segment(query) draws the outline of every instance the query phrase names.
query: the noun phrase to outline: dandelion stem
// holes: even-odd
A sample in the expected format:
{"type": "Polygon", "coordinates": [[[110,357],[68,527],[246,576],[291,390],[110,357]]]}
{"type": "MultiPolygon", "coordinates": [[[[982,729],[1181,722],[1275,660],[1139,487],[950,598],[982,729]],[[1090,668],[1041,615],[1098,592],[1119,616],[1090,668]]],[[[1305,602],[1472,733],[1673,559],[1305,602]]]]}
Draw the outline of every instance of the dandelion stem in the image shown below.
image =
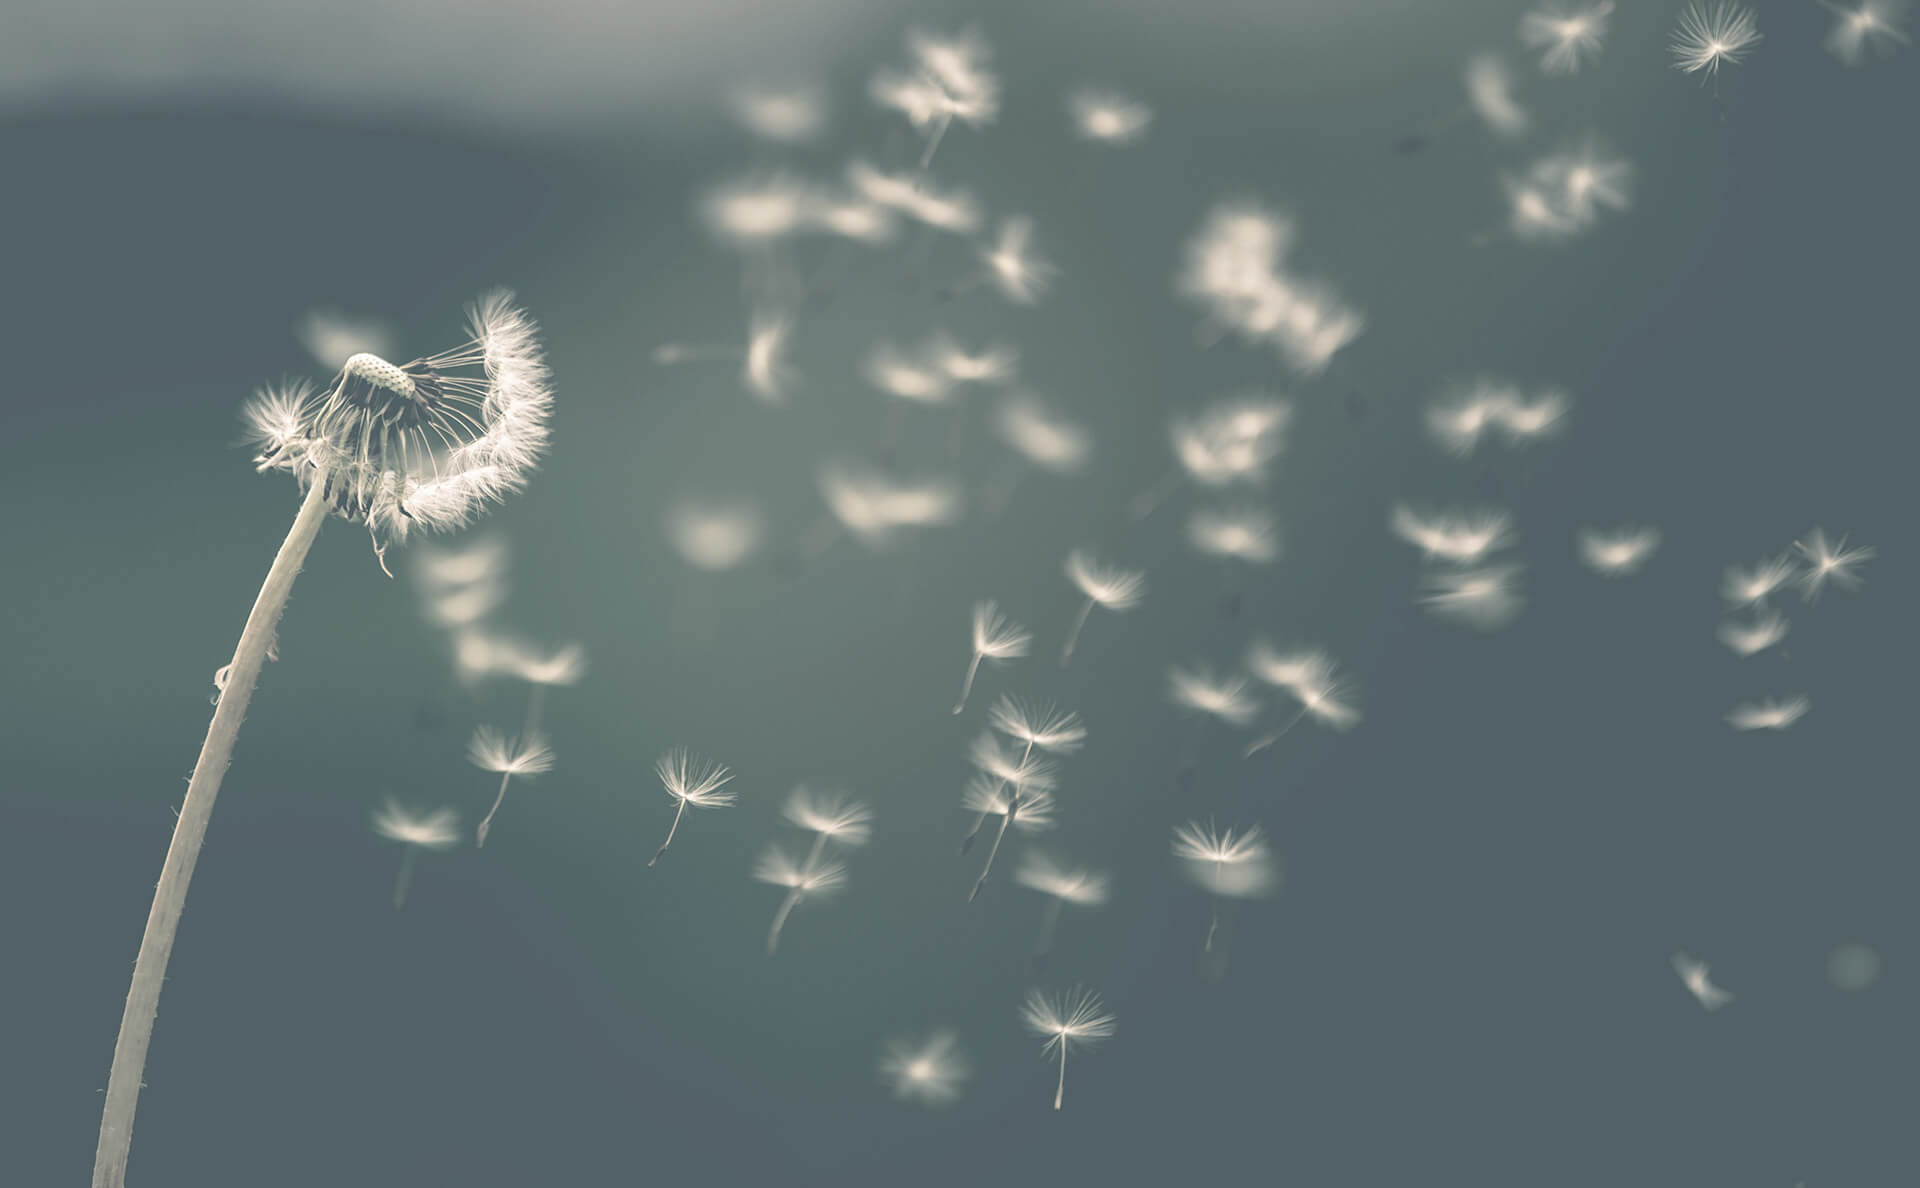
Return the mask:
{"type": "Polygon", "coordinates": [[[1060,1051],[1060,1069],[1054,1105],[1056,1111],[1061,1109],[1064,1095],[1064,1077],[1066,1064],[1067,1048],[1066,1038],[1062,1036],[1059,1041],[1060,1051]]]}
{"type": "Polygon", "coordinates": [[[483,847],[490,828],[490,823],[502,803],[512,776],[511,772],[503,773],[496,798],[488,812],[478,825],[476,831],[476,848],[483,847]]]}
{"type": "Polygon", "coordinates": [[[969,902],[974,901],[987,880],[1002,841],[1017,811],[1018,805],[1018,792],[1016,788],[1010,801],[987,857],[984,867],[969,895],[969,902]]]}
{"type": "Polygon", "coordinates": [[[1254,740],[1243,752],[1243,758],[1248,758],[1271,746],[1303,719],[1307,712],[1304,708],[1278,730],[1254,740]]]}
{"type": "Polygon", "coordinates": [[[681,798],[668,835],[660,848],[648,863],[649,868],[655,865],[664,854],[670,845],[687,803],[685,799],[681,798]]]}
{"type": "Polygon", "coordinates": [[[918,166],[921,176],[916,185],[924,183],[926,171],[941,141],[952,122],[952,113],[944,113],[937,124],[921,157],[918,166]]]}
{"type": "Polygon", "coordinates": [[[273,645],[276,627],[306,556],[323,525],[328,510],[326,475],[312,475],[306,496],[256,598],[228,670],[228,678],[194,768],[152,904],[122,1018],[107,1087],[93,1176],[93,1188],[123,1188],[132,1128],[158,1002],[192,874],[208,828],[211,812],[266,656],[273,645]]]}
{"type": "Polygon", "coordinates": [[[419,848],[413,845],[403,845],[403,857],[396,876],[393,895],[393,904],[396,911],[403,910],[410,886],[419,848]]]}
{"type": "Polygon", "coordinates": [[[803,869],[811,870],[823,854],[828,838],[826,832],[817,833],[815,842],[810,851],[803,869]]]}
{"type": "Polygon", "coordinates": [[[982,658],[982,653],[975,652],[967,670],[959,700],[953,708],[953,713],[957,715],[963,712],[982,658]]]}
{"type": "Polygon", "coordinates": [[[1163,500],[1176,489],[1182,478],[1182,472],[1177,469],[1171,471],[1158,483],[1134,498],[1131,504],[1132,513],[1135,519],[1140,520],[1149,517],[1163,500]]]}
{"type": "Polygon", "coordinates": [[[801,889],[795,888],[785,898],[775,916],[767,938],[767,952],[770,957],[775,953],[782,930],[791,912],[801,897],[801,889]]]}
{"type": "Polygon", "coordinates": [[[1045,955],[1051,951],[1058,920],[1062,912],[1063,901],[1056,897],[1051,897],[1044,911],[1039,936],[1035,951],[1037,955],[1045,955]]]}
{"type": "Polygon", "coordinates": [[[1095,600],[1089,597],[1084,603],[1079,613],[1073,622],[1063,647],[1061,659],[1061,667],[1066,667],[1070,662],[1079,637],[1095,605],[1095,600]]]}

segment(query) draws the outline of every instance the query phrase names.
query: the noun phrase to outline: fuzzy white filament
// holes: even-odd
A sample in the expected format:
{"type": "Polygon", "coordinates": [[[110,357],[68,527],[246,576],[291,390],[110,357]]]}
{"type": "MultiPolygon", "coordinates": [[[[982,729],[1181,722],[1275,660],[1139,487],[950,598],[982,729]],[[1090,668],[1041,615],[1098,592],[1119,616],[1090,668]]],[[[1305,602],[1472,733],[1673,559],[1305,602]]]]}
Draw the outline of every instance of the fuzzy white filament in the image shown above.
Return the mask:
{"type": "Polygon", "coordinates": [[[930,1106],[944,1106],[955,1100],[970,1072],[966,1059],[959,1049],[957,1037],[951,1031],[939,1030],[919,1041],[898,1039],[887,1042],[879,1066],[880,1076],[897,1098],[930,1106]]]}
{"type": "Polygon", "coordinates": [[[1045,854],[1029,853],[1015,873],[1015,881],[1048,897],[1035,951],[1042,956],[1051,950],[1054,933],[1064,905],[1092,908],[1102,906],[1108,898],[1108,880],[1105,875],[1093,871],[1062,866],[1045,854]]]}
{"type": "Polygon", "coordinates": [[[649,862],[649,868],[657,863],[670,846],[686,807],[723,807],[734,803],[735,793],[726,787],[733,777],[725,766],[709,759],[693,755],[683,748],[674,748],[656,762],[656,773],[664,789],[677,805],[672,824],[664,842],[649,862]]]}
{"type": "Polygon", "coordinates": [[[393,894],[393,905],[396,910],[404,909],[417,853],[422,849],[437,850],[449,848],[457,843],[459,836],[459,818],[453,810],[444,808],[419,816],[412,814],[391,799],[373,814],[372,823],[376,832],[387,839],[399,842],[405,847],[393,894]]]}
{"type": "Polygon", "coordinates": [[[1716,77],[1721,64],[1738,65],[1761,38],[1753,11],[1739,4],[1719,0],[1711,6],[1698,2],[1689,5],[1681,17],[1670,44],[1676,68],[1687,73],[1700,73],[1707,77],[1716,77]]]}
{"type": "Polygon", "coordinates": [[[1172,853],[1183,862],[1188,877],[1213,895],[1213,909],[1203,949],[1210,952],[1218,929],[1221,897],[1249,898],[1266,894],[1277,878],[1264,833],[1258,824],[1242,830],[1219,830],[1210,822],[1191,821],[1173,831],[1172,853]]]}
{"type": "Polygon", "coordinates": [[[971,632],[972,650],[959,699],[951,711],[957,715],[963,712],[968,699],[978,670],[983,660],[1000,664],[1025,655],[1031,643],[1031,633],[1000,614],[996,602],[987,600],[975,604],[972,611],[971,632]]]}
{"type": "Polygon", "coordinates": [[[845,882],[845,867],[841,863],[821,858],[817,853],[804,861],[797,861],[778,846],[771,846],[761,856],[754,869],[754,878],[759,881],[786,888],[788,892],[775,915],[766,940],[766,951],[770,957],[776,952],[782,931],[793,909],[805,898],[824,894],[840,887],[845,882]]]}
{"type": "Polygon", "coordinates": [[[480,726],[470,741],[468,751],[469,761],[482,770],[500,774],[501,778],[495,801],[476,829],[476,848],[484,846],[492,821],[504,800],[510,782],[515,775],[526,777],[551,771],[555,756],[544,737],[532,730],[513,740],[491,726],[480,726]]]}
{"type": "Polygon", "coordinates": [[[1116,1029],[1117,1018],[1106,1011],[1105,1005],[1097,993],[1079,986],[1068,992],[1050,995],[1036,989],[1029,992],[1019,1011],[1020,1019],[1030,1031],[1046,1040],[1041,1051],[1044,1057],[1057,1049],[1060,1069],[1053,1109],[1059,1110],[1063,1103],[1066,1063],[1069,1047],[1075,1045],[1088,1048],[1113,1035],[1116,1029]]]}
{"type": "Polygon", "coordinates": [[[1061,663],[1063,668],[1070,663],[1080,634],[1096,605],[1115,612],[1123,612],[1136,606],[1146,592],[1146,572],[1101,563],[1086,549],[1075,549],[1068,554],[1064,566],[1066,575],[1082,594],[1085,600],[1071,625],[1062,648],[1061,663]]]}

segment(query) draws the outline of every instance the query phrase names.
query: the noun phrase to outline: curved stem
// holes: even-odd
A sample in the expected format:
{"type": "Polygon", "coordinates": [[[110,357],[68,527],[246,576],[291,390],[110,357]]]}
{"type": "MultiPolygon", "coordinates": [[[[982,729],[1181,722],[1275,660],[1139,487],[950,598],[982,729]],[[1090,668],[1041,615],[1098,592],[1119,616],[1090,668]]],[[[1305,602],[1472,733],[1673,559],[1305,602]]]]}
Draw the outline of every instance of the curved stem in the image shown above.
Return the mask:
{"type": "Polygon", "coordinates": [[[1060,1040],[1060,1070],[1054,1105],[1055,1110],[1061,1109],[1064,1095],[1064,1077],[1066,1064],[1067,1046],[1066,1038],[1062,1036],[1060,1040]]]}
{"type": "Polygon", "coordinates": [[[667,850],[670,845],[686,806],[686,800],[681,798],[668,835],[660,848],[649,862],[647,866],[651,867],[657,863],[667,850]]]}
{"type": "Polygon", "coordinates": [[[1243,752],[1243,758],[1249,758],[1272,745],[1288,732],[1303,719],[1307,712],[1304,708],[1277,730],[1255,739],[1243,752]]]}
{"type": "Polygon", "coordinates": [[[326,475],[313,475],[300,509],[270,568],[246,622],[228,672],[228,678],[193,771],[151,907],[122,1018],[107,1089],[93,1175],[93,1188],[120,1188],[124,1183],[133,1123],[160,993],[192,874],[209,825],[211,812],[266,656],[273,645],[277,625],[304,560],[328,514],[326,475]]]}
{"type": "Polygon", "coordinates": [[[976,651],[967,669],[959,699],[953,708],[953,713],[957,715],[962,713],[969,698],[973,683],[982,659],[982,654],[976,651]]]}
{"type": "Polygon", "coordinates": [[[483,847],[490,828],[491,821],[503,802],[511,777],[511,772],[503,773],[496,798],[489,810],[476,829],[476,848],[483,847]]]}
{"type": "Polygon", "coordinates": [[[796,888],[790,892],[781,905],[773,921],[768,935],[766,948],[769,957],[775,953],[782,930],[789,915],[801,897],[801,891],[796,888]]]}
{"type": "Polygon", "coordinates": [[[937,126],[933,132],[920,159],[918,166],[922,176],[916,181],[916,190],[924,180],[924,175],[940,143],[951,123],[952,117],[950,113],[945,113],[941,117],[937,126]]]}
{"type": "Polygon", "coordinates": [[[1070,662],[1080,634],[1086,623],[1095,604],[1095,600],[1089,597],[1085,602],[1071,627],[1062,650],[1061,661],[1062,667],[1066,667],[1070,662]]]}
{"type": "Polygon", "coordinates": [[[1136,496],[1131,503],[1130,509],[1135,519],[1145,519],[1153,513],[1162,501],[1178,487],[1183,477],[1183,472],[1177,467],[1152,487],[1136,496]]]}
{"type": "Polygon", "coordinates": [[[987,880],[992,868],[997,853],[1018,808],[1018,789],[1013,794],[991,847],[982,871],[969,895],[969,902],[974,901],[987,880]]]}
{"type": "Polygon", "coordinates": [[[1035,951],[1039,955],[1044,955],[1050,952],[1058,921],[1062,911],[1063,900],[1056,897],[1049,897],[1049,901],[1044,912],[1040,932],[1035,951]]]}

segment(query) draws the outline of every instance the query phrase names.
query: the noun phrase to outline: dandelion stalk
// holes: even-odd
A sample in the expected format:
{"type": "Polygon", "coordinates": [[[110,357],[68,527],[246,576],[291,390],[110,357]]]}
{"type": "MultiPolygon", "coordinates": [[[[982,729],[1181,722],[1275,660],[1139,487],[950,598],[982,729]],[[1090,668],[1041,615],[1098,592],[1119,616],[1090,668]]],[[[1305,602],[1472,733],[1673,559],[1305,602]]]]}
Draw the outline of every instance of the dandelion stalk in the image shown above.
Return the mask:
{"type": "Polygon", "coordinates": [[[1256,739],[1247,746],[1243,753],[1243,758],[1248,758],[1273,745],[1303,719],[1309,711],[1304,707],[1277,730],[1256,739]]]}
{"type": "Polygon", "coordinates": [[[1060,1062],[1060,1069],[1056,1092],[1056,1096],[1053,1107],[1056,1111],[1062,1108],[1064,1092],[1064,1079],[1068,1045],[1064,1042],[1059,1044],[1060,1062]]]}
{"type": "Polygon", "coordinates": [[[649,868],[654,866],[664,854],[670,846],[686,806],[686,800],[681,798],[668,835],[662,845],[648,863],[649,868]]]}
{"type": "Polygon", "coordinates": [[[769,956],[773,955],[777,948],[780,935],[791,912],[802,896],[801,888],[795,887],[784,899],[774,918],[767,938],[766,949],[769,956]]]}
{"type": "Polygon", "coordinates": [[[966,671],[960,696],[952,711],[956,715],[962,713],[969,697],[974,680],[983,657],[983,653],[975,652],[966,671]]]}
{"type": "Polygon", "coordinates": [[[974,901],[990,875],[997,852],[1009,828],[1017,816],[1019,805],[1020,793],[1017,785],[1012,791],[1007,807],[983,868],[969,895],[969,902],[974,901]]]}
{"type": "Polygon", "coordinates": [[[1035,953],[1043,956],[1051,951],[1057,924],[1062,912],[1064,900],[1051,897],[1044,911],[1038,940],[1036,944],[1035,953]]]}
{"type": "Polygon", "coordinates": [[[393,904],[396,911],[403,910],[412,879],[418,848],[410,845],[403,848],[403,857],[396,878],[393,895],[393,904]]]}
{"type": "Polygon", "coordinates": [[[476,848],[483,848],[490,829],[491,821],[503,803],[513,772],[510,770],[503,773],[495,800],[476,828],[476,848]]]}
{"type": "Polygon", "coordinates": [[[239,731],[294,582],[329,510],[328,482],[324,476],[315,476],[253,605],[231,663],[225,685],[190,780],[143,935],[115,1049],[97,1147],[93,1188],[120,1188],[124,1183],[134,1117],[161,989],[192,876],[239,731]]]}
{"type": "Polygon", "coordinates": [[[1064,644],[1061,657],[1061,664],[1064,668],[1069,665],[1078,639],[1096,604],[1096,598],[1087,598],[1073,622],[1064,644]]]}

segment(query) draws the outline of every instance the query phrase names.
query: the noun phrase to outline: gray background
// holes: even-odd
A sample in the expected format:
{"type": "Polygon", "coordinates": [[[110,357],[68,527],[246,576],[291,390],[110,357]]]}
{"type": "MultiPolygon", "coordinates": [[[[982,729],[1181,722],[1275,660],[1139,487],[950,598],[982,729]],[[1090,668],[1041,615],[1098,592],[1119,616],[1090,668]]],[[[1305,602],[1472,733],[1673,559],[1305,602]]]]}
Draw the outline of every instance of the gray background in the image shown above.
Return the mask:
{"type": "MultiPolygon", "coordinates": [[[[396,851],[366,828],[383,796],[483,812],[492,784],[461,759],[473,724],[518,722],[520,690],[461,690],[407,583],[382,577],[359,530],[331,523],[302,575],[223,792],[174,956],[139,1113],[131,1170],[142,1185],[706,1183],[1902,1184],[1915,1178],[1911,725],[1915,59],[1847,72],[1819,49],[1827,16],[1812,4],[1761,4],[1762,45],[1714,88],[1667,68],[1671,5],[1623,3],[1598,64],[1569,82],[1523,68],[1512,32],[1520,4],[1219,5],[1176,22],[1139,4],[974,9],[1007,82],[1001,122],[946,138],[935,173],[1036,221],[1063,277],[1040,307],[939,300],[892,255],[858,253],[836,300],[802,325],[791,406],[759,407],[726,368],[654,368],[654,345],[740,335],[737,264],[697,230],[695,195],[767,158],[723,119],[723,88],[769,62],[714,50],[707,77],[622,98],[610,76],[547,108],[479,100],[488,67],[424,36],[398,66],[444,103],[367,82],[365,104],[305,84],[170,67],[125,90],[45,65],[90,34],[46,16],[8,52],[49,76],[7,88],[0,556],[3,768],[0,1167],[8,1184],[77,1183],[86,1173],[129,965],[220,666],[296,504],[290,483],[250,472],[234,413],[254,384],[312,370],[289,327],[316,303],[389,317],[413,354],[449,346],[463,300],[505,282],[543,322],[559,390],[554,453],[528,492],[490,520],[514,551],[513,626],[589,646],[592,673],[549,703],[558,770],[514,791],[486,849],[426,856],[404,914],[388,906],[396,851]],[[934,326],[1019,344],[1024,380],[1095,427],[1099,461],[1084,480],[1025,482],[1008,514],[929,531],[882,555],[843,542],[812,566],[779,563],[822,513],[810,477],[820,457],[875,453],[884,419],[854,364],[876,338],[915,339],[934,326]],[[1120,1016],[1119,1035],[1071,1068],[1065,1111],[1047,1109],[1053,1071],[1016,1023],[1040,902],[1004,880],[967,905],[974,864],[953,858],[966,741],[998,690],[1053,696],[1085,715],[1092,742],[1068,764],[1054,849],[1115,874],[1110,906],[1068,916],[1043,985],[1087,980],[1120,1016]],[[1196,311],[1171,292],[1181,246],[1217,199],[1271,200],[1298,218],[1297,262],[1368,313],[1369,329],[1322,378],[1298,382],[1257,349],[1195,346],[1196,311]],[[1297,399],[1292,445],[1266,495],[1288,532],[1285,560],[1249,582],[1191,556],[1177,537],[1186,502],[1135,526],[1124,503],[1166,470],[1166,412],[1254,384],[1297,399]],[[1362,683],[1367,720],[1349,736],[1298,730],[1256,762],[1164,704],[1169,662],[1233,663],[1254,632],[1326,643],[1362,683]],[[1394,500],[1501,500],[1517,513],[1529,607],[1509,629],[1484,637],[1428,619],[1412,605],[1416,560],[1384,530],[1394,500]],[[1739,661],[1714,642],[1719,572],[1779,550],[1817,523],[1880,548],[1863,592],[1798,611],[1784,651],[1739,661]],[[799,909],[773,962],[759,947],[778,894],[745,876],[797,780],[843,784],[876,806],[877,830],[838,901],[799,909]],[[1566,246],[1501,240],[1498,174],[1591,130],[1637,166],[1634,208],[1566,246]],[[1571,433],[1527,455],[1445,459],[1423,438],[1419,411],[1448,381],[1484,370],[1576,394],[1571,433]],[[1169,826],[1204,813],[1266,823],[1286,866],[1282,893],[1228,912],[1222,962],[1201,962],[1207,905],[1169,867],[1169,826]],[[660,515],[679,493],[750,493],[769,509],[773,550],[733,574],[695,574],[667,546],[660,515]],[[934,1115],[888,1101],[872,1072],[883,1039],[937,1023],[958,1028],[977,1074],[957,1107],[934,1115]],[[1081,542],[1151,570],[1149,600],[1128,617],[1095,616],[1071,671],[1050,660],[1076,604],[1058,561],[1081,542]],[[660,867],[643,866],[672,814],[649,769],[675,743],[714,753],[738,771],[739,807],[692,815],[660,867]],[[1480,46],[1509,54],[1543,131],[1512,149],[1458,118],[1460,64],[1480,46]],[[968,604],[989,595],[1039,633],[1035,659],[985,674],[971,714],[952,718],[968,604]],[[1144,145],[1103,151],[1066,136],[1061,94],[1084,79],[1128,88],[1158,112],[1144,145]],[[1575,564],[1576,526],[1657,522],[1667,542],[1643,576],[1607,584],[1575,564]],[[1814,710],[1784,736],[1733,735],[1719,718],[1736,699],[1805,692],[1814,710]],[[1827,951],[1858,937],[1887,959],[1878,985],[1848,996],[1826,984],[1827,951]],[[1666,964],[1680,947],[1705,957],[1738,1002],[1704,1014],[1666,964]]],[[[837,101],[833,136],[786,161],[825,176],[849,153],[898,162],[913,146],[862,94],[913,22],[952,26],[956,13],[866,7],[805,47],[837,101]]],[[[977,488],[1005,461],[974,402],[959,473],[977,488]]],[[[566,41],[496,68],[564,91],[566,41]]],[[[945,413],[927,415],[900,460],[947,470],[945,413]]],[[[778,34],[727,11],[700,46],[761,45],[778,34]]],[[[223,27],[223,61],[248,61],[245,23],[223,27]]],[[[966,267],[949,242],[930,271],[966,267]]]]}

